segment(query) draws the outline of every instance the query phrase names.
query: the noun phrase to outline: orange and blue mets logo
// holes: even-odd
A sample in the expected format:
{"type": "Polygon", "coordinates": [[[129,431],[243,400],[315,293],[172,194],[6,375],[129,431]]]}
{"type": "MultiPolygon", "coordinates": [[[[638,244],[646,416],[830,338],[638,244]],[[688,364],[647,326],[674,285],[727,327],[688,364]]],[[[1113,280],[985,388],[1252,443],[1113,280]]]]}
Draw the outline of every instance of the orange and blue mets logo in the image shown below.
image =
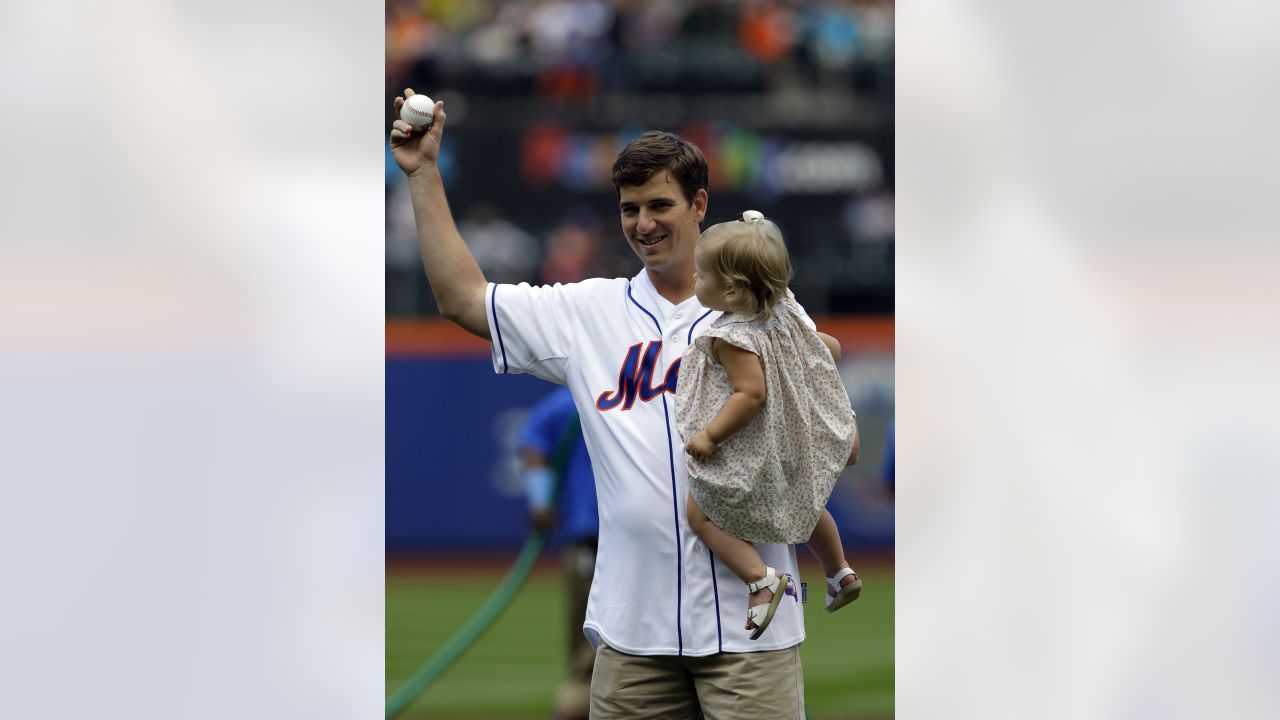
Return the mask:
{"type": "Polygon", "coordinates": [[[663,343],[659,340],[649,342],[642,352],[643,342],[630,346],[620,369],[616,389],[605,391],[598,396],[595,407],[602,411],[608,411],[621,405],[623,411],[631,409],[637,398],[643,402],[647,402],[666,392],[675,393],[678,373],[681,361],[678,357],[666,371],[662,384],[657,387],[653,387],[656,365],[663,343]]]}

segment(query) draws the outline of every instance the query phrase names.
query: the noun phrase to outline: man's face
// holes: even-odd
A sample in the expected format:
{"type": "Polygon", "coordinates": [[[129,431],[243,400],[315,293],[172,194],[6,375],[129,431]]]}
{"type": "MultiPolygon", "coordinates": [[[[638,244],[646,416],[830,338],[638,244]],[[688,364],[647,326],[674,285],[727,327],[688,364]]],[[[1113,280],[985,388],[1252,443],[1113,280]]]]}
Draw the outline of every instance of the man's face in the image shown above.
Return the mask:
{"type": "Polygon", "coordinates": [[[699,226],[705,215],[707,203],[707,193],[700,189],[691,202],[686,200],[682,190],[669,171],[664,170],[656,173],[640,186],[623,186],[619,188],[619,203],[623,233],[629,244],[648,270],[655,273],[687,276],[692,274],[694,250],[700,233],[699,226]]]}

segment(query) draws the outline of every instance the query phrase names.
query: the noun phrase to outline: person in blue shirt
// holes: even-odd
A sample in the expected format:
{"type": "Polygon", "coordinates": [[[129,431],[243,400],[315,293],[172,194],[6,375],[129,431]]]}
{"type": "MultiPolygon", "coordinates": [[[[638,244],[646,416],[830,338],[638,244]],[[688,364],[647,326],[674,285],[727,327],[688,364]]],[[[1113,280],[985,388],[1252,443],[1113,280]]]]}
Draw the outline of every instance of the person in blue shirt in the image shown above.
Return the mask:
{"type": "Polygon", "coordinates": [[[594,571],[599,528],[594,476],[570,390],[559,387],[533,406],[521,429],[518,442],[528,500],[531,526],[537,530],[551,534],[553,541],[560,545],[566,591],[568,670],[557,692],[555,717],[559,720],[584,719],[588,717],[590,684],[595,654],[583,631],[586,608],[594,571]],[[559,454],[568,452],[557,498],[555,467],[559,454]]]}

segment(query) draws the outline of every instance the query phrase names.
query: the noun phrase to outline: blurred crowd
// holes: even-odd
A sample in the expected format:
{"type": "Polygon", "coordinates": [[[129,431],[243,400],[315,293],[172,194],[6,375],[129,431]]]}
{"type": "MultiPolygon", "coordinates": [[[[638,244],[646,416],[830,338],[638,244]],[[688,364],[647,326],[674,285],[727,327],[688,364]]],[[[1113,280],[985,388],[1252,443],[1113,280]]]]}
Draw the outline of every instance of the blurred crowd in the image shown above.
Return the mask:
{"type": "Polygon", "coordinates": [[[697,93],[712,87],[751,91],[798,81],[849,83],[889,92],[880,74],[858,71],[890,65],[893,57],[893,0],[389,0],[387,7],[387,87],[398,88],[411,79],[426,79],[439,88],[464,75],[469,93],[527,91],[568,101],[588,102],[602,92],[630,90],[697,93]]]}
{"type": "MultiPolygon", "coordinates": [[[[389,0],[387,4],[387,102],[407,86],[446,100],[450,123],[441,165],[459,229],[490,281],[551,283],[633,275],[641,266],[621,236],[607,169],[626,138],[650,127],[680,131],[705,149],[712,169],[713,222],[729,219],[723,214],[755,206],[780,222],[787,234],[796,274],[792,287],[811,312],[892,313],[894,213],[892,163],[894,3],[890,0],[389,0]]],[[[407,186],[387,156],[387,313],[396,317],[437,312],[421,268],[407,186]]]]}

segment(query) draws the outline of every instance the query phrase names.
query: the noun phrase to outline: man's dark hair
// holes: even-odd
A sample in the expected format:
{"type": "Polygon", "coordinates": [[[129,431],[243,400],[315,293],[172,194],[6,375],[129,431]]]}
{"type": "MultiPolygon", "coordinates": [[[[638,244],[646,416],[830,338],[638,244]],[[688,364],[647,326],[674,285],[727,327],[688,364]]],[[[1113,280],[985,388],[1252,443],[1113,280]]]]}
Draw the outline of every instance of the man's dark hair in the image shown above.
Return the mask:
{"type": "Polygon", "coordinates": [[[701,149],[679,135],[662,131],[647,131],[626,146],[619,155],[612,169],[612,180],[616,191],[620,192],[620,187],[625,185],[636,186],[644,184],[658,171],[669,170],[677,183],[681,186],[687,201],[691,203],[697,191],[708,187],[708,164],[701,149]]]}

